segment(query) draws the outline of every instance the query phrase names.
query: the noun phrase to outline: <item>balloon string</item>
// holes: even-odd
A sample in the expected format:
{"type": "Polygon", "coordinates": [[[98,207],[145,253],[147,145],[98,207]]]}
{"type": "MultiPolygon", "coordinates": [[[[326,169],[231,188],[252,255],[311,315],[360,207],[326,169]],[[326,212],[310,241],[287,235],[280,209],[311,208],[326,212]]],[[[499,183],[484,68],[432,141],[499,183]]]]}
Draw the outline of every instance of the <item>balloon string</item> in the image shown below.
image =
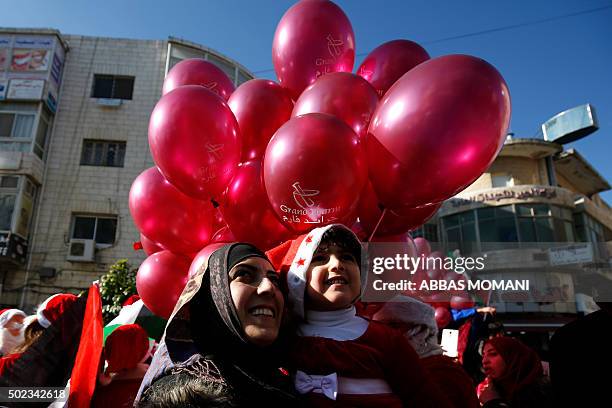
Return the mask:
{"type": "Polygon", "coordinates": [[[219,203],[215,200],[211,198],[211,200],[210,200],[214,208],[218,208],[219,207],[219,203]]]}
{"type": "Polygon", "coordinates": [[[366,242],[371,242],[371,241],[373,238],[386,213],[387,209],[388,208],[383,208],[382,212],[376,224],[376,225],[371,234],[366,242]]]}

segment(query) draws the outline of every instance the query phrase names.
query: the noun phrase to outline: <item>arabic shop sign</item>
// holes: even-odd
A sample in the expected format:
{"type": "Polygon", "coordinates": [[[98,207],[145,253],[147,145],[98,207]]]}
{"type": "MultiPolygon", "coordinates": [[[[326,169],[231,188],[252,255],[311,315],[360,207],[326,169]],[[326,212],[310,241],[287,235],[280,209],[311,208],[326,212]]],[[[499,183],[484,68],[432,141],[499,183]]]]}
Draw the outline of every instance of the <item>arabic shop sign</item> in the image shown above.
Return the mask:
{"type": "Polygon", "coordinates": [[[496,202],[503,200],[513,199],[520,200],[531,199],[536,198],[548,200],[552,200],[557,198],[557,189],[550,187],[528,187],[530,188],[493,190],[488,192],[484,192],[466,197],[452,199],[451,203],[454,208],[475,203],[496,202]]]}

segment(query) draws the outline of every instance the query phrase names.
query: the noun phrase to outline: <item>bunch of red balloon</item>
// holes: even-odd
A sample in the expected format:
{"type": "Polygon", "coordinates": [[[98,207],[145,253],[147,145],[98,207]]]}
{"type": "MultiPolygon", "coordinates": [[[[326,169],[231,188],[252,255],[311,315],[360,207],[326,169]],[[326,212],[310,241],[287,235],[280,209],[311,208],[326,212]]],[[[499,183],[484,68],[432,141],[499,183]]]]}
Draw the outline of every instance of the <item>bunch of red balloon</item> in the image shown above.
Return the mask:
{"type": "Polygon", "coordinates": [[[372,51],[354,73],[355,36],[349,19],[336,4],[327,0],[298,1],[282,17],[276,29],[272,49],[273,63],[279,82],[254,78],[235,89],[231,81],[217,66],[200,59],[183,60],[171,69],[164,82],[162,96],[150,116],[149,144],[156,167],[146,170],[135,180],[129,195],[130,209],[148,256],[137,278],[138,292],[151,311],[168,317],[187,278],[190,261],[210,243],[238,240],[251,242],[264,249],[316,227],[333,223],[356,224],[353,229],[378,240],[406,240],[406,232],[421,225],[435,213],[443,201],[470,185],[491,163],[502,145],[510,114],[510,101],[507,86],[496,69],[483,60],[465,55],[452,55],[431,59],[423,48],[410,40],[397,40],[384,43],[372,51]],[[173,293],[168,295],[168,281],[176,282],[173,293]]]}

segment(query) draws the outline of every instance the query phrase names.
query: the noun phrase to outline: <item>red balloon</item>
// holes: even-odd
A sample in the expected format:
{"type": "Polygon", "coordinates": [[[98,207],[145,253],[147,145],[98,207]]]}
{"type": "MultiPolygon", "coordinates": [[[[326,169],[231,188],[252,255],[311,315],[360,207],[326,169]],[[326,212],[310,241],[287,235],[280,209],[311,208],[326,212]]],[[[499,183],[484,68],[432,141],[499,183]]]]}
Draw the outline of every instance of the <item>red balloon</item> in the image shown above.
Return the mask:
{"type": "Polygon", "coordinates": [[[492,163],[503,144],[510,117],[510,99],[506,83],[495,68],[483,60],[465,55],[450,55],[426,61],[408,72],[390,88],[381,101],[370,123],[366,144],[370,179],[380,201],[388,208],[405,207],[415,207],[440,202],[458,193],[478,178],[492,163]]]}
{"type": "Polygon", "coordinates": [[[153,313],[166,319],[169,318],[187,282],[189,268],[192,261],[187,257],[164,250],[148,257],[140,266],[136,278],[136,285],[138,293],[145,304],[153,313]]]}
{"type": "Polygon", "coordinates": [[[309,113],[327,113],[333,115],[342,120],[353,129],[363,142],[365,137],[371,117],[377,107],[378,99],[375,91],[367,81],[360,77],[351,73],[343,72],[336,72],[321,77],[303,91],[296,103],[291,116],[293,117],[309,113]]]}
{"type": "Polygon", "coordinates": [[[194,58],[181,61],[174,66],[168,73],[163,83],[162,96],[181,86],[190,85],[196,85],[205,87],[226,101],[234,91],[235,87],[231,79],[218,67],[214,64],[199,58],[194,58]]]}
{"type": "Polygon", "coordinates": [[[242,147],[241,162],[262,158],[269,140],[282,124],[289,120],[293,107],[293,103],[289,91],[282,87],[274,81],[262,79],[252,79],[239,86],[229,99],[228,103],[239,125],[242,139],[242,147]]]}
{"type": "Polygon", "coordinates": [[[357,74],[367,80],[375,89],[379,97],[382,98],[386,91],[402,76],[407,72],[421,63],[429,59],[430,57],[426,50],[417,43],[407,40],[400,39],[387,42],[379,46],[367,55],[357,70],[357,74]]]}
{"type": "Polygon", "coordinates": [[[351,229],[356,235],[360,241],[366,241],[369,237],[366,231],[364,230],[362,225],[360,221],[356,221],[351,227],[351,229]]]}
{"type": "Polygon", "coordinates": [[[265,189],[262,177],[262,166],[260,161],[249,161],[240,165],[235,176],[225,194],[225,204],[221,209],[237,241],[251,243],[262,250],[270,249],[295,235],[280,222],[270,204],[265,189]]]}
{"type": "Polygon", "coordinates": [[[191,263],[188,274],[189,278],[190,278],[202,267],[209,257],[213,252],[227,244],[228,243],[218,242],[216,243],[212,243],[208,245],[198,252],[191,263]]]}
{"type": "Polygon", "coordinates": [[[162,97],[153,110],[149,124],[149,144],[154,161],[167,179],[184,193],[196,198],[207,200],[218,195],[224,190],[231,179],[240,157],[239,131],[237,122],[227,104],[204,87],[192,85],[177,88],[162,97]]]}
{"type": "Polygon", "coordinates": [[[228,243],[235,242],[236,240],[232,232],[228,226],[225,226],[216,232],[211,240],[211,243],[228,243]]]}
{"type": "Polygon", "coordinates": [[[432,295],[427,298],[426,302],[430,304],[432,307],[437,308],[441,308],[448,309],[450,306],[449,301],[450,297],[448,293],[442,292],[434,292],[432,295]]]}
{"type": "Polygon", "coordinates": [[[140,241],[142,245],[144,251],[147,256],[149,256],[153,254],[161,251],[165,249],[164,248],[158,244],[151,240],[141,233],[140,234],[140,241]]]}
{"type": "Polygon", "coordinates": [[[129,192],[129,206],[132,217],[139,230],[151,240],[174,252],[187,254],[197,252],[209,242],[212,234],[212,216],[213,208],[210,203],[194,199],[182,193],[163,177],[156,167],[144,170],[134,181],[129,192]]]}
{"type": "Polygon", "coordinates": [[[228,226],[227,225],[219,208],[215,208],[213,212],[213,222],[212,231],[218,231],[223,228],[228,226]]]}
{"type": "Polygon", "coordinates": [[[441,329],[445,328],[451,322],[452,318],[452,317],[448,309],[443,307],[436,307],[435,312],[435,318],[438,328],[441,329]]]}
{"type": "Polygon", "coordinates": [[[331,1],[323,0],[308,0],[296,3],[283,15],[276,29],[273,42],[272,53],[274,69],[281,85],[291,91],[293,99],[296,100],[304,89],[322,75],[333,72],[352,72],[355,55],[355,40],[353,30],[349,19],[339,7],[331,1]]]}
{"type": "Polygon", "coordinates": [[[341,221],[355,211],[359,195],[367,180],[367,171],[364,154],[358,137],[345,123],[330,115],[318,113],[311,113],[291,119],[277,131],[268,145],[264,160],[264,177],[265,187],[273,209],[284,224],[297,233],[307,232],[313,228],[341,221]]]}
{"type": "Polygon", "coordinates": [[[414,244],[416,245],[417,251],[417,256],[424,255],[426,258],[431,252],[431,248],[429,243],[426,239],[421,237],[418,237],[414,239],[414,244]]]}
{"type": "Polygon", "coordinates": [[[378,224],[378,228],[376,229],[375,236],[382,236],[399,234],[407,232],[417,228],[422,225],[436,213],[442,203],[426,206],[419,208],[408,209],[402,208],[402,216],[391,210],[386,210],[381,221],[380,219],[383,213],[375,193],[369,182],[360,197],[358,209],[359,219],[369,236],[378,224]]]}
{"type": "Polygon", "coordinates": [[[450,308],[457,310],[461,310],[470,308],[474,307],[475,303],[471,296],[466,292],[459,295],[452,296],[450,302],[450,308]]]}

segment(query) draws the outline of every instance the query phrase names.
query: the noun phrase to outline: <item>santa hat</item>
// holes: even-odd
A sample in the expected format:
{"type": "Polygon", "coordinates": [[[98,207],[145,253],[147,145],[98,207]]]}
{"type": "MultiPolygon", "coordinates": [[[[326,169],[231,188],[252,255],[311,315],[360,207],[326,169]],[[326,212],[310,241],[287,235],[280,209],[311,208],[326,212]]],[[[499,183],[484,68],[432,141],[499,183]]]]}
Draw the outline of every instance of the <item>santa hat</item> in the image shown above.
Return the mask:
{"type": "Polygon", "coordinates": [[[1,310],[0,311],[0,328],[4,328],[7,323],[15,316],[21,316],[25,318],[27,315],[22,311],[18,309],[3,309],[1,310]]]}
{"type": "MultiPolygon", "coordinates": [[[[354,239],[354,243],[359,246],[360,242],[357,236],[350,229],[343,225],[339,224],[332,224],[324,227],[317,228],[292,240],[287,241],[280,245],[266,252],[266,254],[274,267],[280,271],[281,275],[285,275],[291,303],[294,314],[302,318],[305,316],[304,299],[307,283],[307,279],[306,275],[313,256],[320,244],[326,232],[335,229],[342,229],[350,239],[354,239]]],[[[362,273],[362,289],[365,274],[362,273]]],[[[360,256],[358,256],[358,261],[360,261],[360,256]]]]}
{"type": "Polygon", "coordinates": [[[108,363],[107,372],[112,373],[118,372],[125,369],[129,369],[134,367],[146,358],[150,349],[149,339],[144,329],[137,324],[129,324],[120,326],[111,333],[106,340],[104,348],[104,354],[108,363]]]}
{"type": "Polygon", "coordinates": [[[47,299],[38,307],[36,315],[39,323],[42,327],[47,328],[49,327],[60,318],[67,308],[77,300],[77,296],[72,294],[55,294],[47,299]]]}

